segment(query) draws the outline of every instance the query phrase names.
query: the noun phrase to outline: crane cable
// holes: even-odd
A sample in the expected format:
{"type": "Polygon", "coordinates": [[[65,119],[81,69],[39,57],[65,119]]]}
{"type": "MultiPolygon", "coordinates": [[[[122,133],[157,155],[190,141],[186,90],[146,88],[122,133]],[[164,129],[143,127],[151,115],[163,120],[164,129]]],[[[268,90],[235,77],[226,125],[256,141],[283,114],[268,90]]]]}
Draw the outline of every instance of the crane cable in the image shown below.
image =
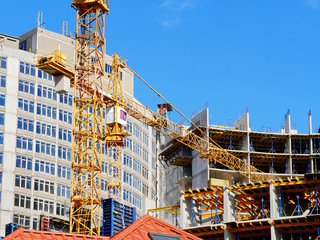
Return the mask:
{"type": "Polygon", "coordinates": [[[145,84],[154,92],[162,99],[167,103],[175,110],[184,118],[193,126],[198,130],[206,137],[207,137],[208,145],[209,147],[209,138],[214,144],[214,145],[222,150],[222,148],[218,145],[202,130],[191,121],[182,113],[167,100],[158,92],[149,84],[143,79],[133,70],[126,64],[126,67],[133,73],[145,84]]]}
{"type": "MultiPolygon", "coordinates": [[[[126,67],[127,68],[134,74],[146,85],[162,99],[167,103],[171,105],[173,109],[174,109],[183,117],[202,134],[207,138],[206,140],[208,144],[208,147],[209,148],[210,141],[211,141],[212,144],[221,151],[225,153],[229,156],[231,156],[236,159],[243,161],[243,160],[235,156],[224,149],[219,145],[202,130],[191,121],[175,107],[158,92],[149,84],[125,63],[124,63],[126,67]]],[[[265,173],[250,164],[248,164],[250,167],[256,170],[256,172],[260,172],[264,174],[266,174],[265,173]]],[[[249,179],[251,179],[250,175],[252,174],[250,170],[249,172],[249,179]]],[[[209,151],[209,149],[208,149],[208,153],[209,151]]]]}

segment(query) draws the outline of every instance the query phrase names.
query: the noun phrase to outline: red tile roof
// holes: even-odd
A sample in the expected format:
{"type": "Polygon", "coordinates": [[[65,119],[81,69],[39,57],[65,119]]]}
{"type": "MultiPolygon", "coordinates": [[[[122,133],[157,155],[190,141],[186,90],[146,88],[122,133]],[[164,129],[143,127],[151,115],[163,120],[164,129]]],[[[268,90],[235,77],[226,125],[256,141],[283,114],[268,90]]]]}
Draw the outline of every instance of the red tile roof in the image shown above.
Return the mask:
{"type": "Polygon", "coordinates": [[[6,240],[107,240],[111,239],[109,237],[97,236],[84,235],[76,234],[64,233],[60,232],[40,231],[33,230],[20,228],[4,238],[6,240]]]}
{"type": "Polygon", "coordinates": [[[153,217],[149,215],[146,215],[141,218],[121,231],[116,234],[109,239],[112,240],[137,240],[135,239],[144,240],[151,240],[148,234],[149,232],[180,236],[181,240],[201,240],[201,239],[193,235],[171,225],[165,222],[153,217]]]}
{"type": "Polygon", "coordinates": [[[33,230],[27,229],[19,229],[4,238],[3,240],[138,240],[150,240],[149,233],[150,232],[171,235],[180,236],[181,240],[201,240],[201,239],[169,224],[165,222],[151,216],[145,215],[143,217],[111,237],[95,236],[75,234],[65,233],[60,232],[40,231],[33,230]]]}

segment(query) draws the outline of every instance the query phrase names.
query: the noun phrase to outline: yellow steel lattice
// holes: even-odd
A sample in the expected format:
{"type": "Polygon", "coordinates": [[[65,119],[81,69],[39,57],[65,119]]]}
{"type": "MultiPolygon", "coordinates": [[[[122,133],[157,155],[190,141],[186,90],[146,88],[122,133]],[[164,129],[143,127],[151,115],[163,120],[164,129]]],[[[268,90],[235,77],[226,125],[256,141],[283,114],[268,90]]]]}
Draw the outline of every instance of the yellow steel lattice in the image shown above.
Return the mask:
{"type": "Polygon", "coordinates": [[[100,1],[86,0],[76,0],[72,4],[77,10],[76,52],[75,61],[74,88],[74,97],[73,146],[71,187],[70,226],[70,232],[92,235],[100,235],[101,195],[101,170],[103,131],[103,101],[101,92],[104,88],[104,63],[105,41],[105,13],[108,7],[100,1]]]}

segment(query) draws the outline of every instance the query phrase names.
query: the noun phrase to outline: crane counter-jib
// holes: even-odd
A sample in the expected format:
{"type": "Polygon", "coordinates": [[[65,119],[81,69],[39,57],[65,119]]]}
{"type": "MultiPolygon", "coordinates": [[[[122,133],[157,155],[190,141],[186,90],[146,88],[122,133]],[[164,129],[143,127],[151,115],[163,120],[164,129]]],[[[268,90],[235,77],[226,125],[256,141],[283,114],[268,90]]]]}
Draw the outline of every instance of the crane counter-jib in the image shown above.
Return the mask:
{"type": "MultiPolygon", "coordinates": [[[[198,152],[200,157],[206,158],[211,162],[217,162],[230,169],[238,172],[242,175],[256,182],[261,181],[263,182],[271,179],[271,175],[266,174],[243,160],[229,153],[229,152],[222,148],[215,142],[207,137],[202,137],[188,130],[160,115],[147,108],[141,104],[129,98],[125,98],[122,102],[115,98],[105,91],[98,89],[98,93],[103,102],[109,107],[114,106],[116,103],[120,106],[131,116],[143,122],[157,130],[185,145],[198,152]]],[[[66,67],[67,66],[56,62],[54,58],[48,58],[47,61],[37,64],[37,67],[49,73],[56,75],[65,75],[70,78],[70,85],[74,86],[74,72],[66,67]]],[[[89,93],[93,91],[93,85],[87,85],[85,90],[89,93]]]]}

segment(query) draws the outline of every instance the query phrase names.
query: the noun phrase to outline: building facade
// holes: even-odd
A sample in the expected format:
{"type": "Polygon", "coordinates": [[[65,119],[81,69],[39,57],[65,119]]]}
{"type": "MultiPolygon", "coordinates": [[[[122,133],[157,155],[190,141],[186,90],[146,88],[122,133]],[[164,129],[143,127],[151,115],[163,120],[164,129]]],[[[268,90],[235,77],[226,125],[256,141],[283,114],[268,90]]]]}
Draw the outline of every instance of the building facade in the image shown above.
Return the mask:
{"type": "MultiPolygon", "coordinates": [[[[0,212],[0,236],[4,236],[4,228],[7,223],[15,222],[22,226],[38,229],[41,216],[46,216],[56,220],[63,224],[67,224],[69,219],[71,167],[72,149],[72,130],[73,90],[70,86],[68,93],[59,95],[55,91],[55,78],[38,69],[34,65],[36,57],[46,55],[56,50],[60,50],[67,55],[68,61],[72,64],[74,57],[74,38],[56,33],[40,28],[36,28],[17,38],[0,33],[0,165],[1,195],[0,212]]],[[[129,116],[126,129],[132,136],[126,137],[123,161],[123,186],[122,199],[124,204],[136,207],[138,216],[144,215],[147,209],[156,207],[158,200],[156,185],[159,178],[156,155],[156,141],[155,134],[152,128],[143,124],[129,116]]],[[[124,92],[125,96],[134,98],[133,84],[134,76],[129,70],[123,69],[121,74],[124,92]]],[[[102,191],[102,197],[106,199],[107,150],[103,148],[102,191]]],[[[111,70],[112,58],[107,56],[105,60],[106,64],[106,82],[111,70]]]]}

